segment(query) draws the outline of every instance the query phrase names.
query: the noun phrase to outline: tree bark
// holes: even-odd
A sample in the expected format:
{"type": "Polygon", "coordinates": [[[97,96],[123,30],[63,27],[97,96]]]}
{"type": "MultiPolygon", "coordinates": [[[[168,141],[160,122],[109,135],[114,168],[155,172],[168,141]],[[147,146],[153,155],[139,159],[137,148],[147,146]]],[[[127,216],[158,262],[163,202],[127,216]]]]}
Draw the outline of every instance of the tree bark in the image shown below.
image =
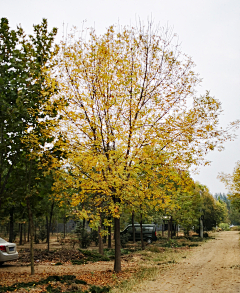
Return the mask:
{"type": "Polygon", "coordinates": [[[26,242],[26,222],[24,222],[24,245],[26,242]]]}
{"type": "Polygon", "coordinates": [[[168,242],[170,240],[171,236],[170,222],[170,220],[168,220],[168,242]]]}
{"type": "Polygon", "coordinates": [[[35,274],[34,273],[34,248],[33,244],[34,240],[34,227],[32,211],[31,209],[29,197],[27,200],[28,213],[29,217],[29,223],[30,245],[30,252],[31,268],[31,275],[35,274]]]}
{"type": "Polygon", "coordinates": [[[19,226],[20,230],[20,238],[19,245],[22,245],[23,243],[22,239],[23,237],[22,238],[23,234],[23,224],[22,223],[18,224],[21,226],[19,226]]]}
{"type": "Polygon", "coordinates": [[[170,221],[170,225],[171,235],[171,240],[173,236],[173,228],[172,217],[171,215],[170,221]]]}
{"type": "Polygon", "coordinates": [[[47,220],[47,249],[49,252],[50,248],[50,231],[52,223],[53,212],[54,206],[54,202],[52,202],[50,213],[49,219],[49,223],[47,220]]]}
{"type": "Polygon", "coordinates": [[[28,232],[27,241],[29,244],[30,238],[30,222],[28,220],[28,232]]]}
{"type": "Polygon", "coordinates": [[[162,226],[162,237],[164,237],[165,223],[165,221],[163,219],[162,226]]]}
{"type": "Polygon", "coordinates": [[[14,242],[14,208],[13,206],[10,210],[10,217],[9,232],[9,242],[14,242]]]}
{"type": "Polygon", "coordinates": [[[146,249],[145,248],[145,245],[143,240],[143,236],[142,221],[142,214],[140,214],[140,231],[141,229],[140,233],[141,237],[141,242],[142,250],[146,249]]]}
{"type": "Polygon", "coordinates": [[[136,240],[135,239],[135,233],[134,220],[134,210],[132,213],[132,224],[133,238],[133,242],[134,244],[136,240]]]}
{"type": "Polygon", "coordinates": [[[115,228],[114,232],[115,238],[115,253],[114,270],[116,272],[120,272],[121,270],[121,250],[120,233],[120,218],[114,218],[115,228]]]}
{"type": "Polygon", "coordinates": [[[47,249],[49,252],[48,242],[49,244],[49,220],[47,214],[46,216],[46,229],[47,233],[46,237],[47,249]]]}
{"type": "Polygon", "coordinates": [[[111,248],[111,225],[109,225],[108,228],[108,248],[111,248]]]}
{"type": "Polygon", "coordinates": [[[99,254],[104,255],[103,246],[103,241],[100,231],[101,233],[101,222],[99,228],[98,226],[98,231],[99,245],[99,254]]]}

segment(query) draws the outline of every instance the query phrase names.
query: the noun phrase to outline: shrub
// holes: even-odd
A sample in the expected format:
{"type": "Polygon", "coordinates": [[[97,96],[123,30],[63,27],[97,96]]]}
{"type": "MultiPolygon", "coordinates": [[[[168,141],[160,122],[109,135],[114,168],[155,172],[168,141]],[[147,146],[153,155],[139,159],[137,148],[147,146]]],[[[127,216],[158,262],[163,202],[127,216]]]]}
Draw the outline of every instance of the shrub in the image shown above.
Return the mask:
{"type": "Polygon", "coordinates": [[[99,240],[99,238],[98,231],[94,230],[92,230],[91,235],[91,239],[94,243],[95,241],[95,245],[98,246],[99,240]]]}
{"type": "Polygon", "coordinates": [[[232,231],[240,231],[240,226],[234,226],[229,229],[232,231]]]}
{"type": "Polygon", "coordinates": [[[38,235],[40,240],[43,242],[46,238],[47,240],[47,233],[45,229],[43,229],[39,231],[39,235],[38,235]]]}
{"type": "Polygon", "coordinates": [[[224,231],[230,231],[229,224],[227,223],[220,223],[219,226],[219,228],[223,230],[224,231]]]}
{"type": "Polygon", "coordinates": [[[85,229],[83,227],[82,223],[78,223],[78,224],[75,229],[75,233],[77,234],[81,248],[88,248],[90,245],[92,241],[91,234],[85,229]]]}
{"type": "Polygon", "coordinates": [[[129,240],[130,234],[128,233],[124,234],[121,234],[120,237],[121,245],[123,248],[127,246],[126,245],[129,240]]]}
{"type": "Polygon", "coordinates": [[[179,246],[177,241],[173,239],[169,239],[167,242],[161,245],[163,247],[170,247],[168,248],[173,247],[178,247],[179,246]]]}

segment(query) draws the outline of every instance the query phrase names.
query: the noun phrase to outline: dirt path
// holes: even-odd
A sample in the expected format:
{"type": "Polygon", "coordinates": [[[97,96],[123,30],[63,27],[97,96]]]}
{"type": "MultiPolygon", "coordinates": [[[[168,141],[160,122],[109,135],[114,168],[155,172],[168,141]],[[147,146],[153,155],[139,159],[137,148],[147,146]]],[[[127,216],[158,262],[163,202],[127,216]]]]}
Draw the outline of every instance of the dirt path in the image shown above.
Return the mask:
{"type": "Polygon", "coordinates": [[[239,236],[239,232],[232,231],[228,232],[222,232],[216,235],[216,239],[210,241],[195,249],[193,253],[166,272],[160,274],[156,279],[140,285],[136,289],[135,287],[133,292],[140,293],[173,292],[179,293],[194,292],[225,292],[223,293],[232,292],[230,293],[240,292],[240,257],[239,236]]]}

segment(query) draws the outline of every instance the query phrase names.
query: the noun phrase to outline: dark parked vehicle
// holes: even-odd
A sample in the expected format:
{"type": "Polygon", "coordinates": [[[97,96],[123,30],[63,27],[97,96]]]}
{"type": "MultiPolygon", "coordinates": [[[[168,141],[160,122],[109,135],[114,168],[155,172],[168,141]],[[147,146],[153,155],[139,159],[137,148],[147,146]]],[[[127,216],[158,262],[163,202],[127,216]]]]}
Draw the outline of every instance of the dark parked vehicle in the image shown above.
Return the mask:
{"type": "MultiPolygon", "coordinates": [[[[142,225],[143,233],[143,240],[147,242],[148,243],[152,243],[152,241],[156,241],[157,240],[156,231],[156,225],[154,224],[144,224],[142,225]]],[[[122,234],[120,235],[127,234],[127,233],[131,236],[127,239],[132,241],[133,239],[133,233],[132,226],[130,223],[124,230],[120,232],[122,234]]],[[[135,230],[135,239],[136,241],[140,241],[141,239],[141,235],[140,224],[134,224],[135,230]]]]}

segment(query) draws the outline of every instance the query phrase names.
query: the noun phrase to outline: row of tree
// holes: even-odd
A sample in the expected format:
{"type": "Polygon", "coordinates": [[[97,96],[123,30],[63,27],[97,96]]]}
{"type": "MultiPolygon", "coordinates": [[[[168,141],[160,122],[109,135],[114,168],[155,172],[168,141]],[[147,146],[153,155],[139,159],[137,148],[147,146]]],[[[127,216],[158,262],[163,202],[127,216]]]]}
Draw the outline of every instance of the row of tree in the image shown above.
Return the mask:
{"type": "MultiPolygon", "coordinates": [[[[220,102],[208,93],[199,97],[195,96],[196,87],[201,80],[193,70],[194,65],[191,58],[181,53],[178,44],[174,44],[175,38],[168,30],[156,29],[150,22],[147,27],[134,28],[126,27],[121,29],[111,26],[104,35],[98,36],[93,30],[87,31],[84,38],[77,38],[74,33],[58,46],[54,45],[54,38],[57,32],[56,28],[48,32],[46,19],[39,25],[34,26],[34,34],[27,37],[19,26],[15,31],[10,29],[7,19],[3,18],[1,22],[0,35],[0,56],[1,60],[0,75],[0,209],[8,207],[10,215],[18,202],[25,206],[30,225],[31,251],[33,256],[33,216],[40,201],[50,201],[48,227],[51,223],[52,213],[55,202],[69,208],[69,213],[80,219],[88,220],[91,227],[104,235],[101,227],[114,225],[115,232],[115,260],[114,269],[117,273],[121,270],[120,219],[123,212],[140,215],[140,223],[150,213],[173,216],[189,229],[194,221],[197,221],[201,203],[208,192],[205,188],[196,185],[189,175],[189,168],[204,161],[204,155],[232,136],[228,129],[224,130],[217,125],[221,108],[220,102]]],[[[221,203],[214,202],[214,213],[221,209],[221,203]]],[[[32,257],[32,274],[34,270],[32,257]]]]}
{"type": "Polygon", "coordinates": [[[225,174],[223,173],[219,174],[219,179],[224,183],[226,187],[229,191],[228,199],[222,198],[227,204],[229,199],[231,201],[231,205],[229,208],[231,211],[231,221],[235,224],[240,224],[239,211],[240,213],[240,161],[238,161],[234,169],[232,174],[225,174]]]}

